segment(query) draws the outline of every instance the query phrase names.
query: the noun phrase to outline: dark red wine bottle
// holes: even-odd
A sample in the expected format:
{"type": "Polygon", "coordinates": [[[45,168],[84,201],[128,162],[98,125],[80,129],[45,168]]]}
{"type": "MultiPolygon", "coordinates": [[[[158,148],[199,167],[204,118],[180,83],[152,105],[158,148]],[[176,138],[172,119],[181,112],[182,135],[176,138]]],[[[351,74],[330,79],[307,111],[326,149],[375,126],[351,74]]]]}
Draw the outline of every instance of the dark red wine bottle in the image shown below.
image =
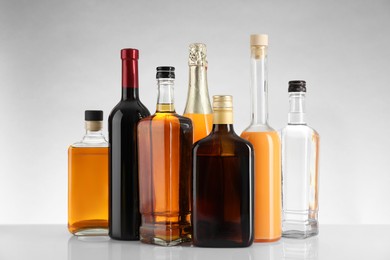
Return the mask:
{"type": "Polygon", "coordinates": [[[137,124],[140,119],[150,115],[148,109],[143,105],[139,99],[138,78],[138,65],[139,51],[136,49],[121,49],[122,69],[122,99],[113,109],[109,117],[109,218],[109,236],[114,239],[123,240],[139,240],[139,230],[141,219],[139,209],[138,165],[137,138],[137,124]]]}

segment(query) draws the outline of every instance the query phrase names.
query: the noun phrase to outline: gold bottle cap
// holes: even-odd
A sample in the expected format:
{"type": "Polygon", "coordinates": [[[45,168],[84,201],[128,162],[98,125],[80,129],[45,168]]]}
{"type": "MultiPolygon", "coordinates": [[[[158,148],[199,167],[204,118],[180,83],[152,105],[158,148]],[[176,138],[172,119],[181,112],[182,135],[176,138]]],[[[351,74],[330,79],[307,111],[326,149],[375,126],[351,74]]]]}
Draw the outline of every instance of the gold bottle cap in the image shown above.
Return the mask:
{"type": "Polygon", "coordinates": [[[230,95],[214,95],[213,98],[213,109],[216,110],[232,110],[233,108],[233,97],[230,95]]]}
{"type": "Polygon", "coordinates": [[[191,66],[207,66],[207,61],[206,56],[207,58],[207,52],[206,45],[202,43],[193,43],[189,45],[189,59],[188,64],[191,66]]]}
{"type": "Polygon", "coordinates": [[[250,42],[251,46],[268,46],[268,35],[266,34],[252,34],[250,37],[250,42]]]}
{"type": "Polygon", "coordinates": [[[213,118],[213,124],[233,124],[233,97],[230,95],[215,95],[217,96],[213,96],[213,111],[214,109],[213,118]]]}

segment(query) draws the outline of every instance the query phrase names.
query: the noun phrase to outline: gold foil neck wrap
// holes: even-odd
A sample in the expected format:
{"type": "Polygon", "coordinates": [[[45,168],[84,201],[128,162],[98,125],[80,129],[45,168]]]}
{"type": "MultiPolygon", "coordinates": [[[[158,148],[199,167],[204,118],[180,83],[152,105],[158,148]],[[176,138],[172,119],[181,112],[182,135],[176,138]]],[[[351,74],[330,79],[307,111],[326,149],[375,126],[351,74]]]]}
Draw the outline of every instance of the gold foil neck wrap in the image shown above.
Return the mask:
{"type": "Polygon", "coordinates": [[[218,96],[213,96],[213,111],[214,109],[213,118],[213,124],[233,124],[233,97],[229,95],[216,95],[218,96]]]}
{"type": "Polygon", "coordinates": [[[85,129],[89,131],[98,131],[102,129],[103,127],[103,122],[101,121],[85,121],[85,129]]]}
{"type": "Polygon", "coordinates": [[[188,62],[189,66],[206,66],[207,68],[207,52],[206,45],[202,43],[191,43],[189,47],[189,58],[188,62]]]}

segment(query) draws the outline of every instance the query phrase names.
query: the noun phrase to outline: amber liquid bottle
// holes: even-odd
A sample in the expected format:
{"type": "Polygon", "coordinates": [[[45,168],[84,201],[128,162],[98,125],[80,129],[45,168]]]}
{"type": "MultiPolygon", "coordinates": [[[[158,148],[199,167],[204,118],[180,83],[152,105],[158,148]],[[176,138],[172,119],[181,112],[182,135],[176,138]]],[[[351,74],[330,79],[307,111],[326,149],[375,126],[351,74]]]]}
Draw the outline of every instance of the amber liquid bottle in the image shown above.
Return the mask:
{"type": "Polygon", "coordinates": [[[176,245],[190,240],[191,234],[191,224],[190,220],[191,204],[191,153],[193,137],[192,123],[190,119],[176,114],[173,99],[174,67],[157,67],[158,97],[157,108],[155,114],[140,121],[138,125],[138,138],[140,189],[140,210],[142,217],[140,232],[141,242],[169,246],[176,245]]]}
{"type": "Polygon", "coordinates": [[[108,235],[108,144],[102,133],[102,129],[103,111],[85,110],[86,129],[86,133],[81,142],[76,143],[70,146],[68,150],[68,228],[71,233],[75,235],[108,235]]]}
{"type": "Polygon", "coordinates": [[[193,245],[203,247],[246,247],[251,245],[253,240],[253,148],[249,142],[241,138],[234,132],[233,125],[232,96],[213,96],[213,103],[214,115],[213,122],[213,129],[210,135],[194,144],[193,153],[193,210],[192,214],[193,228],[193,245]]]}
{"type": "Polygon", "coordinates": [[[272,242],[281,239],[281,143],[277,131],[270,127],[268,123],[268,98],[267,89],[268,85],[267,78],[267,59],[268,35],[251,35],[251,42],[251,109],[252,109],[250,126],[245,129],[241,135],[241,137],[251,142],[254,148],[255,156],[254,211],[254,242],[272,242]]]}
{"type": "Polygon", "coordinates": [[[189,84],[187,101],[184,116],[189,118],[193,121],[194,135],[194,142],[195,142],[207,136],[211,132],[212,126],[212,109],[209,97],[207,78],[207,72],[206,45],[201,43],[194,43],[189,46],[189,59],[188,63],[189,67],[189,84]]]}
{"type": "Polygon", "coordinates": [[[138,176],[137,133],[137,124],[141,118],[145,117],[150,115],[149,111],[141,102],[139,98],[138,73],[138,58],[139,52],[135,49],[121,49],[122,69],[122,99],[113,109],[109,117],[109,188],[109,234],[111,238],[121,240],[139,240],[139,228],[140,224],[139,201],[138,176]]]}

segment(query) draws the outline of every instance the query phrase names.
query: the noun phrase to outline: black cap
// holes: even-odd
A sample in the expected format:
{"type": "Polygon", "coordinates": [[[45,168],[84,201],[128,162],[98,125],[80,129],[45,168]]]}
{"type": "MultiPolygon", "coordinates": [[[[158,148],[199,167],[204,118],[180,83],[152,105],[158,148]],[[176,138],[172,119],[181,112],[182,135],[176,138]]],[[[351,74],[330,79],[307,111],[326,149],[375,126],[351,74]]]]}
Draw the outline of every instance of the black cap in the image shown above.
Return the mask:
{"type": "Polygon", "coordinates": [[[101,110],[86,110],[85,113],[85,121],[103,121],[103,111],[101,110]]]}
{"type": "Polygon", "coordinates": [[[302,80],[292,80],[294,81],[289,81],[289,85],[288,92],[306,92],[306,82],[302,80]]]}
{"type": "Polygon", "coordinates": [[[157,72],[156,75],[156,79],[163,78],[170,78],[174,79],[175,77],[175,68],[170,66],[161,66],[156,68],[157,72]]]}

